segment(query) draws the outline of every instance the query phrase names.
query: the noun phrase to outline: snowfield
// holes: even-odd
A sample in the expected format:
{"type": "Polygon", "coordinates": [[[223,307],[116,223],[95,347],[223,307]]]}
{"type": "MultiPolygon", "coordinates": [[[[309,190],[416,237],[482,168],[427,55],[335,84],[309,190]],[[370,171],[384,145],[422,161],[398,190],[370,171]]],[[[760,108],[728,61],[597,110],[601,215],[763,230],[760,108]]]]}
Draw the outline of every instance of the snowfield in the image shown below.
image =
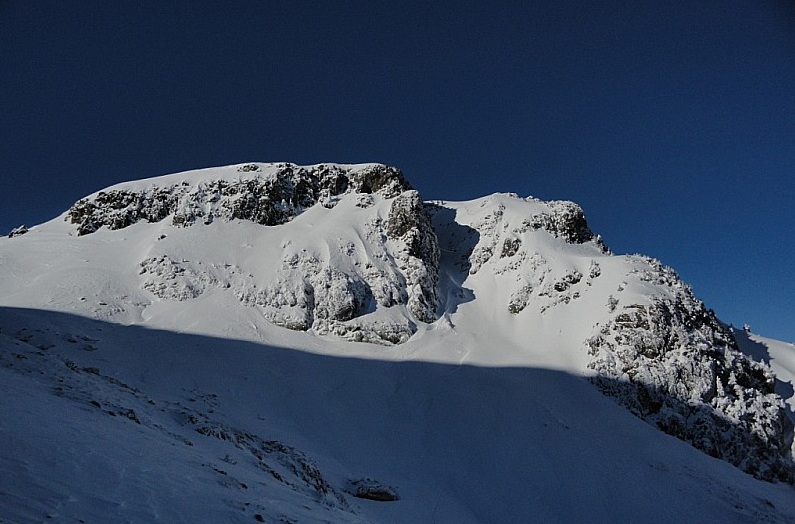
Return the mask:
{"type": "Polygon", "coordinates": [[[117,185],[84,198],[58,218],[0,242],[0,490],[0,522],[618,522],[795,522],[795,489],[792,484],[795,347],[722,325],[671,269],[643,256],[615,256],[589,228],[577,204],[497,194],[468,202],[424,202],[397,170],[376,164],[303,166],[253,163],[183,173],[117,185]]]}

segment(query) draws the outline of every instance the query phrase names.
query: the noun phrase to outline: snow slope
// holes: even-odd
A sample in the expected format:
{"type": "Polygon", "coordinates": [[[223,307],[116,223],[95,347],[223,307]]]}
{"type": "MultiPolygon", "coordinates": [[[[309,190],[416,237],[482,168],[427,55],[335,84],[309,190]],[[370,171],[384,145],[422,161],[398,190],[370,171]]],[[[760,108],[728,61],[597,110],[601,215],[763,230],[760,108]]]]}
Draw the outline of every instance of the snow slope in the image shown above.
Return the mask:
{"type": "MultiPolygon", "coordinates": [[[[151,215],[150,200],[134,197],[91,209],[92,195],[81,204],[78,222],[74,209],[17,237],[0,240],[0,389],[5,400],[0,410],[0,494],[0,522],[118,522],[568,522],[572,521],[791,522],[795,517],[795,494],[790,484],[763,482],[656,429],[599,391],[614,394],[640,416],[645,408],[625,385],[654,383],[666,398],[699,397],[684,405],[724,405],[725,417],[745,417],[749,434],[792,415],[793,346],[737,334],[744,352],[764,364],[736,356],[717,325],[673,273],[645,257],[614,257],[588,228],[577,206],[500,194],[464,203],[429,202],[424,211],[402,176],[390,171],[383,185],[362,184],[378,166],[245,164],[161,177],[108,188],[104,194],[164,194],[168,205],[151,215]],[[268,225],[234,215],[244,191],[213,197],[207,188],[283,178],[285,168],[308,184],[300,199],[291,200],[298,185],[284,186],[277,223],[268,225]],[[658,355],[627,356],[634,336],[653,344],[659,304],[676,304],[658,355]],[[737,375],[766,378],[771,365],[778,395],[737,385],[737,375]],[[697,363],[716,347],[722,352],[705,367],[680,365],[685,356],[697,363]],[[702,314],[701,323],[676,325],[680,311],[702,314]],[[329,191],[327,172],[350,181],[329,191]],[[684,379],[666,382],[672,369],[684,379]],[[723,376],[727,387],[714,389],[723,376]]],[[[648,419],[660,427],[677,406],[666,404],[648,419]]]]}

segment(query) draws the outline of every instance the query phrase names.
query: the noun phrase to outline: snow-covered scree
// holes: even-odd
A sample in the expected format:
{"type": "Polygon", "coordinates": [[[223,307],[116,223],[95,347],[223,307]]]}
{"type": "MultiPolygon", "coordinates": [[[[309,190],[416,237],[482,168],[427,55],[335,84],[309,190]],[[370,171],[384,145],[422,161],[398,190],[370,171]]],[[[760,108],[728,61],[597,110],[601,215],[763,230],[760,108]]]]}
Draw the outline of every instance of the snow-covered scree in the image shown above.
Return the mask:
{"type": "Polygon", "coordinates": [[[672,270],[644,256],[615,256],[589,227],[578,205],[498,194],[468,202],[424,202],[396,169],[378,165],[241,164],[116,185],[81,200],[61,217],[0,241],[0,395],[0,468],[11,473],[0,480],[0,521],[184,521],[351,522],[667,521],[788,522],[795,520],[792,455],[795,347],[724,327],[672,270]],[[202,500],[193,508],[182,500],[202,500]]]}

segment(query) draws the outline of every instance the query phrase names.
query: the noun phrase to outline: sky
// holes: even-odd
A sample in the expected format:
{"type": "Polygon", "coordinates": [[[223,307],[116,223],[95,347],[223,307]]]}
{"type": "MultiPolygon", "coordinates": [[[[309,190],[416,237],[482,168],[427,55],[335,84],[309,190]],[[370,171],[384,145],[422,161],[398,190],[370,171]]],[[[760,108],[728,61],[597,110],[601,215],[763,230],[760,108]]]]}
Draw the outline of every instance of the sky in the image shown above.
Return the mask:
{"type": "Polygon", "coordinates": [[[582,206],[591,226],[615,253],[644,253],[672,266],[722,320],[783,341],[795,341],[795,63],[795,2],[782,0],[657,0],[469,2],[274,1],[62,1],[0,0],[0,234],[22,224],[33,225],[56,217],[82,196],[119,182],[197,168],[246,162],[380,162],[400,167],[425,199],[468,200],[496,192],[574,201],[582,206]]]}

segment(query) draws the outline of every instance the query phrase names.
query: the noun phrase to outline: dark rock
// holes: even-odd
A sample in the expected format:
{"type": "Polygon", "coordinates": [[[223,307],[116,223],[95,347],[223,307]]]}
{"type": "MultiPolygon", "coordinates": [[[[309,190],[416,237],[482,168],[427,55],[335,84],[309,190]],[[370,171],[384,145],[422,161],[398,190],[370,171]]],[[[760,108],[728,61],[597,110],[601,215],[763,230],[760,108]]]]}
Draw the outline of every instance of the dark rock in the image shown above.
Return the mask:
{"type": "Polygon", "coordinates": [[[440,255],[437,237],[432,227],[431,220],[417,191],[411,190],[403,193],[392,202],[386,228],[387,237],[403,240],[409,249],[403,259],[409,292],[409,310],[422,322],[432,322],[436,320],[436,311],[438,304],[437,287],[440,255]],[[414,284],[419,284],[420,293],[413,293],[414,284]]]}
{"type": "Polygon", "coordinates": [[[8,235],[9,238],[12,238],[26,234],[29,230],[25,225],[21,225],[11,230],[8,235]]]}
{"type": "Polygon", "coordinates": [[[501,258],[511,257],[515,255],[518,251],[521,245],[521,239],[517,238],[506,238],[503,243],[502,251],[500,255],[501,258]]]}
{"type": "Polygon", "coordinates": [[[606,252],[607,248],[600,237],[592,232],[589,227],[582,208],[573,202],[567,201],[551,201],[546,203],[552,211],[538,214],[523,221],[525,226],[535,230],[544,230],[557,237],[562,238],[570,243],[579,244],[594,241],[606,252]]]}
{"type": "Polygon", "coordinates": [[[388,502],[401,500],[396,488],[381,483],[369,478],[355,480],[349,481],[346,491],[355,497],[380,502],[388,502]]]}

